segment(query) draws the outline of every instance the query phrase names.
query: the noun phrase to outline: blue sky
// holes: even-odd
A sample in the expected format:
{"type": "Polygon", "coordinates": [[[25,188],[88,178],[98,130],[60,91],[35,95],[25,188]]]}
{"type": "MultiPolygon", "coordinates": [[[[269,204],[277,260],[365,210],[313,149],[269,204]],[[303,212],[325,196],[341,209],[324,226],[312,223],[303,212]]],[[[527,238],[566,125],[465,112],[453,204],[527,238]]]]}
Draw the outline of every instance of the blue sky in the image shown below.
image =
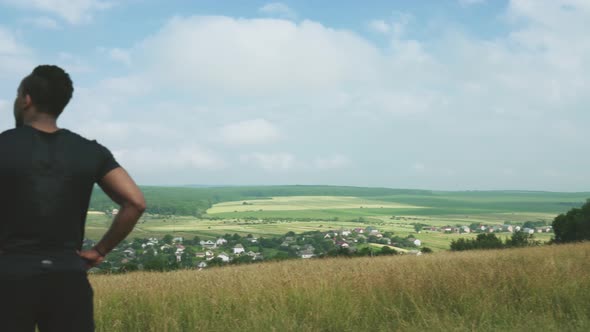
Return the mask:
{"type": "Polygon", "coordinates": [[[587,39],[590,3],[583,0],[526,0],[370,1],[305,1],[279,2],[257,1],[51,0],[0,0],[0,127],[9,128],[13,125],[11,106],[18,81],[40,63],[61,64],[73,77],[76,89],[73,100],[60,119],[60,125],[107,145],[140,184],[323,184],[459,190],[514,189],[572,191],[590,191],[589,167],[590,115],[587,110],[590,100],[590,43],[587,39]]]}

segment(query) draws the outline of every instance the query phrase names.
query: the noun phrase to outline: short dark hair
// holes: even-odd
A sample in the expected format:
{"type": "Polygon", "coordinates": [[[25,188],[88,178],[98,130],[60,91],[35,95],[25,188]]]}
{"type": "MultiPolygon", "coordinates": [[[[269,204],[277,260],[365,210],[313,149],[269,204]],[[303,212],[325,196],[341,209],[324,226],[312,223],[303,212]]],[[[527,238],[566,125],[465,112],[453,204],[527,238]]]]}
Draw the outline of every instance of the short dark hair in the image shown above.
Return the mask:
{"type": "Polygon", "coordinates": [[[53,65],[40,65],[34,69],[30,75],[24,78],[21,84],[21,94],[30,96],[32,101],[39,111],[50,114],[57,117],[61,114],[72,97],[74,89],[69,75],[60,67],[53,65]]]}

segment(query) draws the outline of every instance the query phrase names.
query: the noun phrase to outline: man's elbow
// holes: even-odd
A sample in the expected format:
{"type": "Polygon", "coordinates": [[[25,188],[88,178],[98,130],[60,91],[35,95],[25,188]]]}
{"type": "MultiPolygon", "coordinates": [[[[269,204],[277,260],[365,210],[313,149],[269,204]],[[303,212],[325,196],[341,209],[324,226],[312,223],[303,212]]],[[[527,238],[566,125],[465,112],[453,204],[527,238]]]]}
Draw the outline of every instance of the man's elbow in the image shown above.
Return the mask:
{"type": "Polygon", "coordinates": [[[146,201],[143,199],[141,199],[134,203],[134,207],[141,213],[143,213],[146,209],[147,208],[146,201]]]}
{"type": "Polygon", "coordinates": [[[146,204],[145,199],[141,198],[140,199],[136,199],[130,200],[124,203],[123,205],[131,208],[139,212],[139,213],[143,213],[146,209],[147,208],[146,204]]]}

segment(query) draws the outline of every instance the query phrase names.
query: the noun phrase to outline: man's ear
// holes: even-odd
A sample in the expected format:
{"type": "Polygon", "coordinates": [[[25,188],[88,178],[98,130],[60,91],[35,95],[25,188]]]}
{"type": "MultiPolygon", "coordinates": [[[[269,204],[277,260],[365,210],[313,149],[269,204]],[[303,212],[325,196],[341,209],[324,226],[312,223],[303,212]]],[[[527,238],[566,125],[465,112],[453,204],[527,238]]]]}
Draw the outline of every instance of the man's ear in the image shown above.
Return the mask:
{"type": "Polygon", "coordinates": [[[25,110],[29,109],[33,104],[32,98],[31,98],[29,94],[26,94],[22,100],[22,109],[25,110]]]}

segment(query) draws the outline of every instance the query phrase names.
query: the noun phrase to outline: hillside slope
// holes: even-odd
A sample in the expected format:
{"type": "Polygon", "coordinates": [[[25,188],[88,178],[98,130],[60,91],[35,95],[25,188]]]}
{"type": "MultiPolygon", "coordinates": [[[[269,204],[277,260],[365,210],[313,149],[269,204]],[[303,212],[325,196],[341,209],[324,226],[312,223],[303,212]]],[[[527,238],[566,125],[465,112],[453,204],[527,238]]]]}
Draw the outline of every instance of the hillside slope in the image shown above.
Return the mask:
{"type": "Polygon", "coordinates": [[[200,271],[181,271],[166,273],[138,273],[92,276],[91,281],[95,289],[97,331],[395,331],[442,331],[501,330],[590,331],[590,243],[581,244],[495,251],[484,251],[413,256],[348,259],[303,260],[218,268],[200,271]]]}

